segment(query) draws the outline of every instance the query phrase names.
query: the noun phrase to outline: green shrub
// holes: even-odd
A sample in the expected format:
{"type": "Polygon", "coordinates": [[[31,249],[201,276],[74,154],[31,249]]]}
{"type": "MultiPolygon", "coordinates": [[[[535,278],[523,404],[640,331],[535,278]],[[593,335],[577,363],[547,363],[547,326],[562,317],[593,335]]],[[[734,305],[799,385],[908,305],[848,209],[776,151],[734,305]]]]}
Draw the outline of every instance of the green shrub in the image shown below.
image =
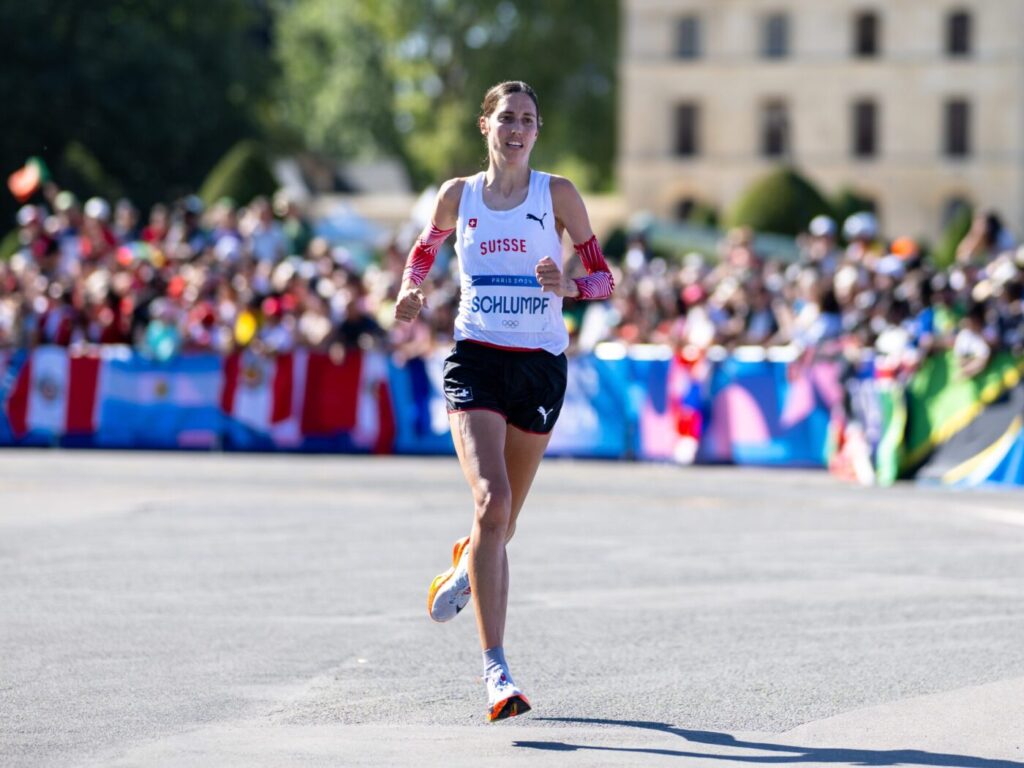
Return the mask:
{"type": "Polygon", "coordinates": [[[782,167],[753,182],[738,199],[730,211],[726,222],[729,227],[746,226],[756,231],[788,235],[796,235],[804,230],[811,219],[818,214],[832,214],[831,207],[819,191],[806,179],[791,168],[782,167]]]}
{"type": "Polygon", "coordinates": [[[18,249],[20,245],[19,234],[18,229],[13,229],[6,234],[0,242],[0,260],[8,260],[18,249]]]}
{"type": "Polygon", "coordinates": [[[209,206],[225,196],[241,204],[246,204],[257,196],[270,196],[277,190],[277,183],[271,171],[265,151],[257,142],[250,140],[243,140],[230,149],[209,173],[200,190],[200,196],[209,206]]]}
{"type": "Polygon", "coordinates": [[[688,223],[698,226],[707,227],[717,227],[719,223],[719,212],[713,205],[703,202],[695,202],[686,219],[688,223]]]}
{"type": "Polygon", "coordinates": [[[931,254],[931,260],[934,265],[940,268],[947,268],[954,262],[957,247],[970,229],[973,217],[973,211],[970,205],[964,204],[956,208],[939,238],[931,254]]]}
{"type": "Polygon", "coordinates": [[[845,220],[853,214],[864,211],[875,212],[876,204],[874,200],[849,187],[843,187],[830,199],[835,219],[840,228],[845,220]]]}

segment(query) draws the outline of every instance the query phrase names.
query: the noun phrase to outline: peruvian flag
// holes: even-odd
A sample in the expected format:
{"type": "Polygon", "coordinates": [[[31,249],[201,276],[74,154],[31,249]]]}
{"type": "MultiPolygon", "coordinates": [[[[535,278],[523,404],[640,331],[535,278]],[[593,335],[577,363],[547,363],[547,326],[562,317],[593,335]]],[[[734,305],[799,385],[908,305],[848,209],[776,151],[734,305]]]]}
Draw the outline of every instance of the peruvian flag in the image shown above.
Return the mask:
{"type": "Polygon", "coordinates": [[[396,431],[391,403],[390,389],[388,383],[388,359],[384,354],[377,352],[368,352],[363,354],[360,375],[360,380],[355,423],[352,435],[353,442],[356,446],[379,454],[390,453],[393,448],[396,431]]]}
{"type": "Polygon", "coordinates": [[[302,433],[310,437],[334,437],[347,434],[355,447],[378,453],[386,453],[394,447],[395,425],[389,386],[387,357],[378,351],[348,350],[341,362],[334,362],[327,354],[310,353],[306,370],[305,393],[302,415],[302,433]]]}
{"type": "Polygon", "coordinates": [[[246,351],[230,355],[225,360],[221,405],[223,412],[258,433],[272,438],[276,444],[284,446],[298,445],[301,441],[300,423],[302,386],[304,382],[307,352],[300,352],[268,357],[246,351]]]}
{"type": "Polygon", "coordinates": [[[314,353],[309,355],[306,371],[305,394],[301,424],[302,434],[312,437],[333,437],[341,433],[351,432],[356,427],[363,358],[362,349],[348,350],[341,362],[335,363],[328,354],[314,353]]]}
{"type": "Polygon", "coordinates": [[[96,415],[100,360],[93,356],[80,356],[70,357],[66,348],[54,346],[46,346],[35,349],[21,370],[11,392],[7,405],[7,413],[13,436],[19,440],[31,432],[57,437],[64,435],[86,435],[95,432],[97,420],[96,415]]]}

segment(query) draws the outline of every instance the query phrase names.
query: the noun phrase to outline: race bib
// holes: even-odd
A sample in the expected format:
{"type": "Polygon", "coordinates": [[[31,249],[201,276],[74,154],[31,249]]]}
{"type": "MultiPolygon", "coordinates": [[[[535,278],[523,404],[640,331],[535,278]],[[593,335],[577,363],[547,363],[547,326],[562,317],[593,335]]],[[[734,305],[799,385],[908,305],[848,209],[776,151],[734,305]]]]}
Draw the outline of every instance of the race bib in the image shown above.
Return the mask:
{"type": "Polygon", "coordinates": [[[514,332],[542,332],[550,327],[554,298],[553,294],[543,292],[536,278],[531,275],[478,275],[471,278],[469,299],[466,314],[471,324],[489,331],[514,332]]]}

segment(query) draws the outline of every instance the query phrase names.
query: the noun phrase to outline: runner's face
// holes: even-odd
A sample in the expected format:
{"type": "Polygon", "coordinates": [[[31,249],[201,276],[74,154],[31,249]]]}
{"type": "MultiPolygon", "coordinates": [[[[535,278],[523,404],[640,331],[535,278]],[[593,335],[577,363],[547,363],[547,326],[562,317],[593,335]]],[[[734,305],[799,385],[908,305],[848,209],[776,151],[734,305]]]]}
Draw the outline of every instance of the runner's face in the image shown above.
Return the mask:
{"type": "Polygon", "coordinates": [[[490,158],[503,164],[528,164],[529,156],[538,135],[538,116],[532,99],[526,93],[511,93],[501,98],[493,112],[480,120],[480,130],[486,136],[490,158]]]}

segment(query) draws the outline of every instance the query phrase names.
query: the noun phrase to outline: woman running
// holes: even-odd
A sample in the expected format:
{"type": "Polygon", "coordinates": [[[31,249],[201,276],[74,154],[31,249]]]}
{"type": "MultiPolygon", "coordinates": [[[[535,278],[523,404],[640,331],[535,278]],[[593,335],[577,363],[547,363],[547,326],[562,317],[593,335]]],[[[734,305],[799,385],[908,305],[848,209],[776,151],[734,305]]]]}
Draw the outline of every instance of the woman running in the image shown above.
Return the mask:
{"type": "Polygon", "coordinates": [[[444,390],[456,454],[473,495],[475,510],[470,535],[455,543],[451,568],[433,580],[428,593],[428,611],[435,621],[448,621],[473,599],[483,655],[489,721],[496,721],[527,712],[531,704],[513,681],[502,649],[510,578],[506,548],[559,414],[566,389],[568,335],[562,316],[562,298],[605,299],[615,286],[579,193],[569,180],[530,169],[529,158],[542,123],[536,94],[527,83],[512,81],[495,85],[485,95],[478,124],[488,149],[488,169],[474,176],[446,181],[437,194],[431,221],[411,250],[396,306],[397,320],[412,321],[426,303],[420,287],[432,264],[439,245],[454,231],[461,274],[461,299],[454,332],[456,343],[444,366],[444,390]],[[568,281],[562,271],[562,234],[568,232],[589,276],[568,281]]]}

